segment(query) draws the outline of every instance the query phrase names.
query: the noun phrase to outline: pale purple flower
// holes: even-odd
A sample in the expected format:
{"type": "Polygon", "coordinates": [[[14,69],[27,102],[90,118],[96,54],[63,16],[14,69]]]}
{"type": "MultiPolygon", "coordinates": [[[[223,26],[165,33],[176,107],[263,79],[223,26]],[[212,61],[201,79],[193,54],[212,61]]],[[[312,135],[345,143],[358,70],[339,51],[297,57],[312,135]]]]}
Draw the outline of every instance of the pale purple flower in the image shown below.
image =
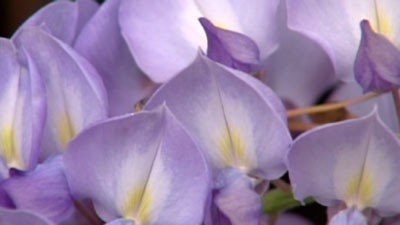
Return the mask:
{"type": "MultiPolygon", "coordinates": [[[[348,217],[358,217],[359,212],[352,212],[352,208],[359,211],[368,208],[376,210],[380,216],[392,215],[400,212],[398,191],[400,187],[397,172],[400,168],[398,163],[400,156],[400,143],[395,134],[381,122],[378,115],[374,113],[366,117],[322,126],[302,135],[295,141],[288,155],[288,166],[289,174],[296,198],[302,200],[309,196],[313,197],[320,203],[327,206],[332,206],[344,203],[349,210],[336,215],[344,218],[336,220],[342,221],[348,217]]],[[[346,224],[341,221],[335,224],[346,224]]]]}
{"type": "Polygon", "coordinates": [[[154,224],[177,225],[200,224],[203,218],[206,200],[209,192],[210,180],[209,173],[206,162],[194,142],[166,107],[162,106],[153,111],[127,115],[105,121],[85,130],[71,142],[64,156],[67,177],[73,194],[78,198],[89,198],[93,201],[96,211],[103,220],[112,224],[154,224]]]}

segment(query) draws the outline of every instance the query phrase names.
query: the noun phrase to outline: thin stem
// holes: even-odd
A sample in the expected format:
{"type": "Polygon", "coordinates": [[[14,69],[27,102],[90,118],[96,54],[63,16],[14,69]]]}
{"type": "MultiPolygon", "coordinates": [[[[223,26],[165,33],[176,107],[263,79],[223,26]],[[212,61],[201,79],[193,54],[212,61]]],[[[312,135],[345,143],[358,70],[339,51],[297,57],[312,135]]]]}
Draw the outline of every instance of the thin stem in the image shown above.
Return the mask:
{"type": "Polygon", "coordinates": [[[302,132],[307,131],[314,128],[318,126],[318,124],[312,123],[307,123],[300,121],[289,121],[289,130],[292,131],[302,132]]]}
{"type": "Polygon", "coordinates": [[[398,124],[398,128],[400,129],[400,102],[399,89],[396,88],[391,91],[392,93],[394,103],[396,111],[398,124]]]}
{"type": "Polygon", "coordinates": [[[338,109],[357,104],[368,100],[374,98],[378,96],[383,93],[381,93],[371,92],[364,95],[338,102],[334,103],[329,103],[321,105],[304,108],[289,110],[287,112],[288,117],[294,117],[302,115],[310,114],[314,114],[324,112],[338,109]]]}

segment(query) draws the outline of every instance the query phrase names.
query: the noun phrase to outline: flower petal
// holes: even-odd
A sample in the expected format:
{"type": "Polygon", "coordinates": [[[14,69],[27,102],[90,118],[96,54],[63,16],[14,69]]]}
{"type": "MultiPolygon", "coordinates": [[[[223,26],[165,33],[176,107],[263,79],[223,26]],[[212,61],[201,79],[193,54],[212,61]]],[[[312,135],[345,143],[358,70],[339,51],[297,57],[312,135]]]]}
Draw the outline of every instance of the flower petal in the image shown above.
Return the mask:
{"type": "Polygon", "coordinates": [[[221,211],[230,221],[231,225],[240,225],[245,224],[252,225],[258,225],[260,222],[261,213],[262,209],[261,198],[253,189],[252,184],[250,178],[245,175],[239,171],[233,169],[229,169],[225,171],[221,177],[224,181],[223,187],[221,187],[215,197],[215,203],[221,211]]]}
{"type": "Polygon", "coordinates": [[[121,34],[117,18],[120,0],[111,0],[104,3],[93,17],[87,24],[77,39],[74,48],[91,62],[98,71],[102,78],[108,93],[108,98],[110,106],[110,115],[114,116],[132,112],[135,104],[147,96],[154,90],[155,86],[138,68],[121,34]]]}
{"type": "Polygon", "coordinates": [[[337,214],[329,221],[329,225],[366,225],[368,224],[366,219],[362,214],[362,213],[357,210],[355,210],[351,208],[341,211],[337,214]]]}
{"type": "Polygon", "coordinates": [[[30,212],[18,210],[12,210],[1,208],[0,209],[0,224],[5,225],[29,224],[30,225],[53,225],[53,223],[37,215],[30,212]]]}
{"type": "Polygon", "coordinates": [[[266,87],[261,84],[254,85],[258,82],[248,75],[224,67],[200,55],[197,59],[186,69],[159,89],[146,105],[145,109],[151,109],[164,102],[184,125],[187,130],[191,133],[208,157],[214,169],[221,169],[227,167],[235,167],[247,172],[254,172],[265,178],[277,178],[285,172],[284,158],[291,141],[286,125],[282,117],[278,112],[280,108],[275,107],[275,103],[279,101],[275,94],[266,87]],[[266,90],[264,92],[258,91],[262,89],[266,90]]]}
{"type": "Polygon", "coordinates": [[[73,203],[69,193],[68,185],[64,174],[61,156],[57,158],[51,159],[40,165],[34,170],[25,174],[12,176],[1,184],[1,186],[6,192],[14,203],[17,209],[28,210],[37,214],[45,217],[54,222],[60,222],[67,218],[72,213],[73,207],[73,203]]]}
{"type": "Polygon", "coordinates": [[[400,86],[400,50],[395,47],[386,37],[373,31],[369,22],[364,19],[361,23],[362,36],[354,67],[355,78],[362,87],[364,92],[373,91],[384,92],[400,86]]]}
{"type": "Polygon", "coordinates": [[[75,2],[67,1],[59,1],[53,2],[47,5],[41,9],[33,15],[15,32],[14,37],[25,28],[34,26],[35,27],[41,27],[52,35],[66,43],[72,45],[77,35],[81,30],[88,20],[94,13],[97,10],[98,6],[95,1],[89,0],[79,0],[75,2]]]}
{"type": "Polygon", "coordinates": [[[279,0],[268,1],[258,0],[250,3],[241,1],[209,1],[179,0],[170,2],[148,1],[138,0],[134,1],[128,0],[122,0],[120,10],[120,22],[123,35],[140,68],[154,81],[158,83],[165,82],[174,76],[191,63],[196,56],[198,48],[206,49],[206,37],[198,21],[199,17],[205,17],[217,26],[221,28],[241,33],[253,39],[260,49],[262,59],[266,58],[277,46],[278,40],[276,36],[274,19],[275,13],[279,0]]]}
{"type": "Polygon", "coordinates": [[[207,56],[212,59],[229,67],[240,70],[246,72],[254,72],[255,67],[259,64],[259,51],[257,45],[248,37],[242,34],[228,30],[222,29],[213,25],[208,19],[204,18],[200,18],[199,20],[205,31],[207,36],[207,40],[208,44],[207,49],[207,56]]]}
{"type": "Polygon", "coordinates": [[[323,126],[304,134],[297,139],[288,155],[288,164],[289,174],[294,188],[295,196],[299,199],[303,199],[309,196],[314,196],[321,204],[330,205],[338,201],[344,201],[348,207],[356,207],[360,209],[371,207],[386,215],[393,213],[400,212],[399,201],[395,194],[400,185],[396,174],[400,166],[397,162],[400,157],[400,143],[397,138],[381,121],[375,113],[367,117],[323,126]]]}
{"type": "Polygon", "coordinates": [[[24,56],[23,51],[18,52],[10,40],[0,39],[0,66],[3,72],[0,74],[1,84],[0,88],[1,94],[0,103],[0,107],[2,111],[2,116],[0,120],[0,134],[1,138],[0,145],[0,152],[6,161],[8,167],[12,167],[24,170],[28,170],[32,169],[36,166],[40,152],[39,145],[43,127],[45,112],[45,100],[43,83],[35,68],[28,69],[32,61],[28,57],[24,56]]]}
{"type": "Polygon", "coordinates": [[[105,89],[100,77],[92,66],[83,58],[75,52],[68,46],[37,28],[28,28],[23,30],[15,37],[14,41],[18,48],[26,50],[26,52],[34,61],[35,66],[45,82],[47,101],[47,119],[43,142],[44,155],[48,155],[54,153],[64,150],[69,141],[79,132],[84,128],[97,121],[107,116],[107,102],[105,89]]]}
{"type": "Polygon", "coordinates": [[[199,224],[202,219],[209,188],[209,177],[205,161],[193,142],[169,111],[164,106],[155,111],[139,113],[135,115],[128,115],[106,121],[90,128],[83,132],[71,142],[64,158],[68,179],[75,196],[85,198],[89,197],[93,200],[96,210],[103,220],[111,221],[122,217],[133,220],[137,223],[186,225],[191,223],[199,224]]]}

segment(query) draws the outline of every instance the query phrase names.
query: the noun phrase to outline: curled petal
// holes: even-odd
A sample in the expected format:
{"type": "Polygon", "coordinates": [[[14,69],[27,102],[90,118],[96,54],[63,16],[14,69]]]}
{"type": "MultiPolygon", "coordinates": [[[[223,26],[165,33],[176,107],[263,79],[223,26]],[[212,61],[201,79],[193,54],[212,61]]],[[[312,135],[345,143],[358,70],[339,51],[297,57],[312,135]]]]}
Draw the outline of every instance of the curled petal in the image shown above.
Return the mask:
{"type": "Polygon", "coordinates": [[[200,18],[199,20],[205,31],[207,36],[207,40],[208,44],[207,49],[207,56],[212,59],[229,67],[240,70],[246,72],[252,72],[259,63],[259,51],[256,43],[248,37],[242,34],[235,32],[219,28],[213,25],[208,19],[204,18],[200,18]]]}
{"type": "Polygon", "coordinates": [[[261,0],[255,0],[250,3],[236,0],[209,1],[180,0],[168,2],[161,2],[153,0],[121,0],[119,19],[123,35],[140,68],[156,83],[161,83],[169,80],[192,62],[196,58],[196,54],[199,47],[206,51],[206,36],[198,22],[198,18],[205,17],[218,27],[244,34],[252,39],[259,46],[261,58],[264,59],[278,47],[278,39],[276,35],[276,26],[274,22],[278,0],[267,1],[261,0]]]}
{"type": "Polygon", "coordinates": [[[373,31],[369,22],[365,20],[361,22],[362,36],[354,67],[354,71],[357,81],[362,87],[364,92],[373,91],[379,91],[383,92],[388,91],[396,87],[400,86],[400,50],[384,36],[373,31]]]}

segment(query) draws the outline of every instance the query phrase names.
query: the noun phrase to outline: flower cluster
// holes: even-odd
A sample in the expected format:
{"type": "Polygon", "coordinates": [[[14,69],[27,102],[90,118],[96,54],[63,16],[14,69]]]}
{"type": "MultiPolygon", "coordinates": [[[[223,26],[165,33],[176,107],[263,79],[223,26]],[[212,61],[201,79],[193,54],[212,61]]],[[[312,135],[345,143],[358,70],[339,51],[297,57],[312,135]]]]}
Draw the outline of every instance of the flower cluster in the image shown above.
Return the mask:
{"type": "Polygon", "coordinates": [[[400,142],[398,137],[400,113],[400,29],[400,0],[254,0],[250,1],[228,0],[107,0],[101,5],[91,0],[53,1],[31,17],[8,39],[0,37],[0,211],[0,225],[308,225],[312,223],[287,211],[305,204],[320,204],[327,207],[328,225],[394,225],[400,223],[400,142]]]}

